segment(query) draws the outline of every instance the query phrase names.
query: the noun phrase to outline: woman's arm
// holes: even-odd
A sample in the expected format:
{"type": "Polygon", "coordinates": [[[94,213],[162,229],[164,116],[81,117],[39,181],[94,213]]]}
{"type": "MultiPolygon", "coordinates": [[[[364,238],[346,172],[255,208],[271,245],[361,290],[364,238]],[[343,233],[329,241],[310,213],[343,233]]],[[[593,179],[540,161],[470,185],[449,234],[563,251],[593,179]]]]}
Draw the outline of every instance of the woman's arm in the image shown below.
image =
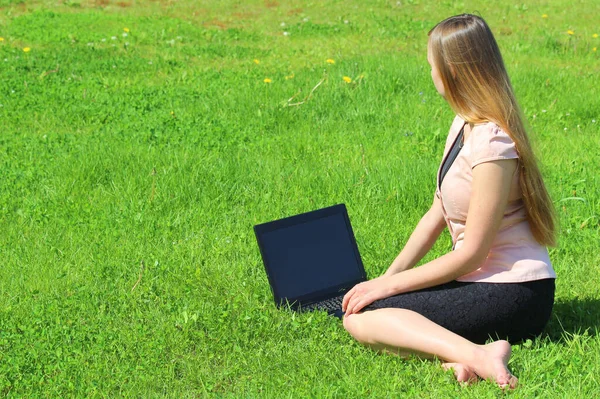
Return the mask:
{"type": "Polygon", "coordinates": [[[365,306],[376,300],[402,293],[430,287],[448,282],[477,269],[487,257],[498,230],[507,205],[512,180],[517,167],[517,159],[510,159],[483,163],[476,166],[473,170],[473,182],[463,244],[460,248],[417,268],[410,269],[393,275],[387,278],[383,278],[359,284],[349,291],[344,298],[343,307],[347,315],[358,312],[365,306]]]}
{"type": "Polygon", "coordinates": [[[392,263],[383,276],[388,277],[412,268],[427,254],[438,238],[446,225],[442,211],[441,201],[436,196],[431,207],[426,214],[422,217],[402,250],[392,263]]]}

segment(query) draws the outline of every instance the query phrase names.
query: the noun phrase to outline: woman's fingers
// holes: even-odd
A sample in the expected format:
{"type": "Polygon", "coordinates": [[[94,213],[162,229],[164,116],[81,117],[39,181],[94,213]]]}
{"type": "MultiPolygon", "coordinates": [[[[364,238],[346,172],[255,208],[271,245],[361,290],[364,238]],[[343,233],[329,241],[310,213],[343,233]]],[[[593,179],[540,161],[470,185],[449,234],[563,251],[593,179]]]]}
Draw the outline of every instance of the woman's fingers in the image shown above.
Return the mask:
{"type": "Polygon", "coordinates": [[[345,306],[345,308],[343,305],[343,310],[346,314],[350,314],[352,313],[351,311],[353,302],[355,299],[356,295],[356,291],[349,293],[345,306]]]}
{"type": "Polygon", "coordinates": [[[369,298],[370,298],[369,294],[362,295],[357,293],[355,293],[350,300],[347,306],[346,314],[350,314],[357,313],[365,306],[369,303],[369,298]]]}
{"type": "Polygon", "coordinates": [[[389,290],[386,289],[386,281],[380,278],[357,284],[351,290],[347,292],[343,299],[342,306],[342,310],[347,315],[360,312],[364,307],[369,305],[379,299],[384,298],[389,290]]]}
{"type": "Polygon", "coordinates": [[[352,314],[357,313],[359,312],[362,307],[360,306],[363,300],[362,299],[358,299],[354,304],[353,308],[352,309],[352,314]]]}
{"type": "Polygon", "coordinates": [[[345,312],[346,315],[349,315],[353,313],[353,306],[356,301],[356,298],[354,298],[349,301],[349,302],[345,312]]]}
{"type": "Polygon", "coordinates": [[[346,293],[343,299],[342,304],[342,311],[346,312],[346,309],[352,297],[353,297],[359,292],[361,287],[360,287],[362,283],[360,283],[356,285],[346,293]]]}
{"type": "Polygon", "coordinates": [[[345,312],[348,304],[355,291],[356,286],[355,286],[345,294],[342,303],[342,311],[345,312]]]}
{"type": "Polygon", "coordinates": [[[349,315],[355,313],[357,313],[365,307],[374,301],[373,293],[372,291],[373,287],[369,286],[364,283],[359,283],[346,293],[343,299],[342,304],[342,311],[349,315]]]}

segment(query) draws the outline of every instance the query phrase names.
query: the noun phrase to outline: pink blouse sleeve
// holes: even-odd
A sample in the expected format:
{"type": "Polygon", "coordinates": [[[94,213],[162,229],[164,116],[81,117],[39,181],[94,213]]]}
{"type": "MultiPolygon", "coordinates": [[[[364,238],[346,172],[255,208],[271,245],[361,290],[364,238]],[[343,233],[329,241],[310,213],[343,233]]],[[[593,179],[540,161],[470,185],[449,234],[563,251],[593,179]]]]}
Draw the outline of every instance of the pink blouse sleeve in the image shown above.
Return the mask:
{"type": "Polygon", "coordinates": [[[489,123],[473,130],[472,134],[474,134],[474,142],[471,159],[471,169],[482,163],[497,160],[518,158],[518,155],[515,144],[508,134],[499,127],[493,123],[489,123]]]}

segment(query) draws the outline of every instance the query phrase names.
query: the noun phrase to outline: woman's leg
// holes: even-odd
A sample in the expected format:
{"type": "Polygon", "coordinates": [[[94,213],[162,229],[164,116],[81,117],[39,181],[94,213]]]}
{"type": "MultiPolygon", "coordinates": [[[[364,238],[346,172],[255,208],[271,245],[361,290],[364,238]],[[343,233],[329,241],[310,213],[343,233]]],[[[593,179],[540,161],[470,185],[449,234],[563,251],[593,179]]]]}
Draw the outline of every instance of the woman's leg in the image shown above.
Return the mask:
{"type": "Polygon", "coordinates": [[[358,340],[374,348],[400,354],[412,353],[424,356],[436,356],[446,361],[443,368],[452,368],[458,380],[468,382],[476,379],[476,374],[484,378],[493,378],[502,385],[508,374],[510,386],[517,380],[507,371],[507,363],[510,356],[510,345],[505,340],[482,346],[490,337],[506,338],[515,342],[540,334],[550,315],[554,298],[554,280],[547,279],[523,283],[510,283],[506,284],[453,282],[376,301],[365,308],[363,313],[350,316],[344,320],[344,326],[358,340]],[[481,365],[487,361],[488,366],[481,365]]]}
{"type": "Polygon", "coordinates": [[[500,387],[516,387],[517,379],[508,371],[507,364],[511,354],[510,345],[507,341],[498,341],[485,345],[477,345],[429,320],[414,311],[402,309],[385,308],[352,315],[344,318],[344,327],[360,342],[376,349],[400,354],[413,353],[438,357],[449,362],[456,363],[460,374],[466,375],[469,380],[471,371],[482,378],[494,380],[500,387]]]}

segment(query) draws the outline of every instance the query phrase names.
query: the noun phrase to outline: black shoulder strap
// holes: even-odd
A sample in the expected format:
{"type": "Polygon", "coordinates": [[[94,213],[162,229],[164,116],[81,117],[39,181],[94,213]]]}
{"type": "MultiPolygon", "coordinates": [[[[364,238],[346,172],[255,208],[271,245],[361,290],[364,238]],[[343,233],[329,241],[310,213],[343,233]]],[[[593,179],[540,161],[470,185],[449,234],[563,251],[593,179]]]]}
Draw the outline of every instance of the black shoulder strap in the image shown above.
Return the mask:
{"type": "Polygon", "coordinates": [[[440,175],[439,185],[441,189],[442,182],[445,176],[455,160],[463,146],[463,142],[464,126],[463,126],[453,144],[453,145],[443,163],[440,175]]]}

